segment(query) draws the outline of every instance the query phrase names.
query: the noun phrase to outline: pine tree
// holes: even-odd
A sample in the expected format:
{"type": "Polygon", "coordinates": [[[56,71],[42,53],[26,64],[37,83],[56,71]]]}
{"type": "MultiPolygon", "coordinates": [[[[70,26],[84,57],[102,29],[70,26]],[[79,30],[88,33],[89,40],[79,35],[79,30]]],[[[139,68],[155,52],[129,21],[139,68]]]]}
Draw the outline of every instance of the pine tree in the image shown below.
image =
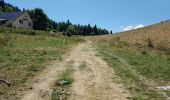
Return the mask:
{"type": "Polygon", "coordinates": [[[4,0],[0,0],[0,3],[1,11],[4,11],[5,5],[5,4],[4,0]]]}
{"type": "Polygon", "coordinates": [[[96,36],[97,34],[97,25],[95,25],[93,29],[93,30],[96,36]]]}
{"type": "Polygon", "coordinates": [[[110,34],[114,34],[113,33],[111,29],[110,34]]]}

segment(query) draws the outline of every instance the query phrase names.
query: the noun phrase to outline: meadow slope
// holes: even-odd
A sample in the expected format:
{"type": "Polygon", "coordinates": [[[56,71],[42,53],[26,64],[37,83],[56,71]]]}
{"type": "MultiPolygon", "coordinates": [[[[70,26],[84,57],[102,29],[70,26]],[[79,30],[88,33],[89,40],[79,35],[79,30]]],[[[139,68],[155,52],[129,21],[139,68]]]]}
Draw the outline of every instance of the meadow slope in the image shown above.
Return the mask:
{"type": "Polygon", "coordinates": [[[163,87],[170,86],[170,52],[170,22],[164,22],[166,23],[161,23],[138,29],[111,35],[96,36],[92,37],[86,37],[89,39],[93,41],[94,46],[99,52],[102,56],[105,61],[109,63],[110,67],[111,67],[115,70],[116,76],[117,74],[120,78],[120,82],[123,82],[125,86],[126,84],[126,89],[130,91],[134,100],[163,100],[169,98],[170,98],[170,90],[158,89],[159,87],[163,87]]]}
{"type": "Polygon", "coordinates": [[[11,83],[11,87],[6,86],[5,84],[1,84],[0,89],[0,98],[4,100],[14,100],[19,99],[19,97],[23,94],[19,94],[23,91],[28,89],[31,87],[25,83],[37,74],[43,71],[46,67],[48,65],[52,62],[57,60],[58,61],[63,59],[62,56],[73,46],[83,41],[82,39],[72,37],[70,38],[58,35],[59,34],[50,34],[47,32],[38,31],[20,30],[16,30],[8,28],[2,28],[1,26],[0,31],[0,79],[9,81],[11,83]]]}

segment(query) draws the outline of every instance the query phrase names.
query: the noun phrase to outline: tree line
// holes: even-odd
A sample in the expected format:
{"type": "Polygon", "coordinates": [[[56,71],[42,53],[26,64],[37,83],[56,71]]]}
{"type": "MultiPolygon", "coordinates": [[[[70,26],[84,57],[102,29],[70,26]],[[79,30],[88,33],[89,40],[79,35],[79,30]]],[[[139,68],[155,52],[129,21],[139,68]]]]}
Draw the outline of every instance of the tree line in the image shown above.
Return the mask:
{"type": "Polygon", "coordinates": [[[67,36],[76,35],[97,35],[108,34],[109,32],[108,30],[97,27],[97,25],[91,26],[93,25],[87,24],[89,25],[72,24],[68,19],[66,22],[57,22],[50,19],[48,17],[44,12],[43,10],[39,8],[36,8],[32,10],[28,10],[26,11],[30,14],[32,21],[33,19],[33,25],[34,23],[33,28],[36,30],[52,30],[56,32],[63,32],[64,35],[69,35],[67,36]]]}
{"type": "Polygon", "coordinates": [[[12,5],[8,3],[7,2],[6,4],[4,0],[0,0],[0,12],[17,12],[21,11],[19,8],[12,5]]]}
{"type": "MultiPolygon", "coordinates": [[[[90,35],[98,35],[109,34],[109,31],[105,29],[100,28],[96,25],[93,26],[89,24],[87,25],[73,24],[68,20],[64,22],[57,22],[53,20],[50,19],[44,11],[40,8],[36,8],[32,10],[27,10],[23,9],[23,11],[27,11],[29,14],[33,22],[33,29],[36,30],[51,31],[58,32],[62,32],[64,36],[65,35],[69,36],[74,35],[85,35],[83,36],[90,35]]],[[[15,12],[22,11],[19,8],[12,5],[4,2],[4,0],[0,0],[0,11],[3,12],[15,12]]],[[[110,33],[112,33],[111,31],[110,33]]]]}
{"type": "Polygon", "coordinates": [[[159,23],[163,23],[170,22],[170,19],[162,21],[159,23]]]}

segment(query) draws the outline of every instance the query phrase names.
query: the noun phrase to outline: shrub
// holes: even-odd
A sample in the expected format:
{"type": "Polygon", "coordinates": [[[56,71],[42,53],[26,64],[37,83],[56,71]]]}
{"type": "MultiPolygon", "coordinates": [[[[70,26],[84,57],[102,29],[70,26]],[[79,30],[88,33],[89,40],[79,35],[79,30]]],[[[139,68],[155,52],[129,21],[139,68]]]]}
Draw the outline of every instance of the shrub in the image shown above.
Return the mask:
{"type": "Polygon", "coordinates": [[[149,37],[147,41],[147,45],[149,48],[153,48],[154,47],[153,40],[152,41],[149,37]]]}
{"type": "Polygon", "coordinates": [[[29,70],[29,71],[36,72],[39,70],[37,66],[33,65],[32,64],[29,70]]]}
{"type": "Polygon", "coordinates": [[[143,50],[142,52],[141,50],[141,54],[149,54],[147,52],[143,50]]]}
{"type": "Polygon", "coordinates": [[[68,31],[66,32],[64,32],[63,35],[68,36],[72,36],[72,33],[68,31]]]}

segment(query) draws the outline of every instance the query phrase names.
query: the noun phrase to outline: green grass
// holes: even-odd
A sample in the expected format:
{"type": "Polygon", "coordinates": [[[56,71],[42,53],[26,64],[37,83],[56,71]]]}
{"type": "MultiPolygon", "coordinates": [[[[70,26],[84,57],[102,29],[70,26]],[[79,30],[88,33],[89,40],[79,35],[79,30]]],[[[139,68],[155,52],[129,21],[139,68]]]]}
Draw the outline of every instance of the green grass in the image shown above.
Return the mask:
{"type": "MultiPolygon", "coordinates": [[[[27,32],[27,30],[20,30],[8,29],[4,28],[6,29],[0,29],[0,79],[4,79],[8,80],[12,83],[12,87],[15,91],[17,91],[24,88],[25,86],[23,84],[37,73],[42,71],[51,61],[56,60],[60,60],[62,59],[62,55],[66,53],[69,49],[70,48],[78,43],[83,42],[84,40],[74,37],[66,37],[58,35],[50,35],[50,34],[46,32],[42,32],[42,35],[40,31],[31,31],[37,34],[35,35],[31,35],[29,34],[25,35],[24,32],[27,32]]],[[[10,88],[4,85],[0,87],[0,98],[8,99],[13,98],[16,96],[16,92],[14,93],[10,88]]]]}
{"type": "Polygon", "coordinates": [[[121,80],[129,91],[130,91],[132,95],[134,100],[164,100],[165,98],[159,93],[154,89],[157,88],[153,86],[149,83],[155,82],[156,86],[162,85],[166,85],[165,80],[170,80],[170,62],[165,55],[163,55],[154,51],[152,51],[148,49],[146,55],[144,52],[144,55],[140,49],[138,49],[130,47],[118,47],[113,45],[111,46],[106,42],[96,42],[95,45],[100,54],[102,54],[103,57],[115,71],[115,72],[121,79],[121,80]]]}
{"type": "Polygon", "coordinates": [[[170,96],[170,91],[166,91],[167,96],[170,96]]]}

